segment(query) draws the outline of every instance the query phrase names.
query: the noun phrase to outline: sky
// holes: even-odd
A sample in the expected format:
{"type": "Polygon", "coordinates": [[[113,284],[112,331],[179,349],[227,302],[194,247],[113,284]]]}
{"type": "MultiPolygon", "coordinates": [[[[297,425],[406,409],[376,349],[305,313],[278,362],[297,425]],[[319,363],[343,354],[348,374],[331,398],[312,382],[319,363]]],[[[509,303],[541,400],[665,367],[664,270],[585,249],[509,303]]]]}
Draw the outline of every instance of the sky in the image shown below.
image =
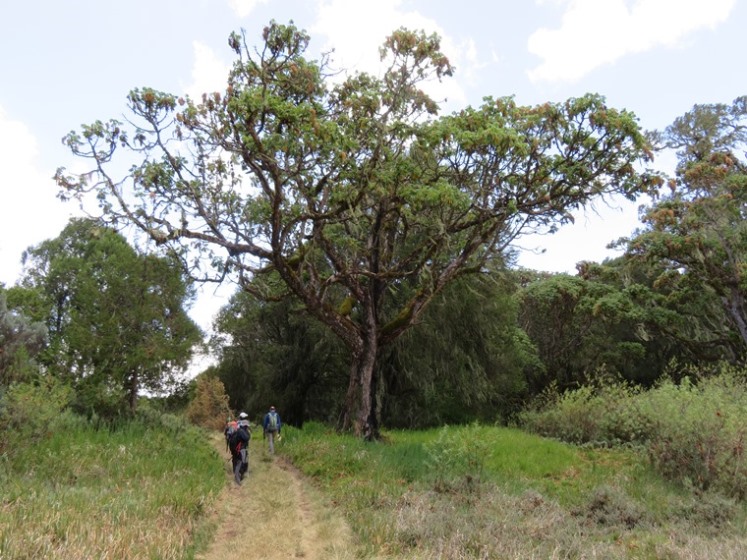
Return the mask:
{"type": "MultiPolygon", "coordinates": [[[[30,0],[5,3],[0,20],[0,284],[14,285],[22,271],[20,261],[24,249],[57,236],[71,217],[82,215],[75,203],[58,201],[53,176],[57,168],[82,169],[60,140],[65,134],[97,120],[122,119],[126,113],[126,95],[132,88],[147,87],[194,98],[223,88],[233,55],[226,42],[231,31],[245,31],[248,45],[261,46],[261,29],[271,21],[292,22],[310,34],[310,58],[332,50],[334,65],[341,70],[376,72],[379,46],[393,30],[402,27],[439,34],[445,54],[456,67],[456,74],[435,91],[445,113],[480,104],[483,98],[513,95],[522,106],[560,101],[590,92],[604,95],[610,106],[634,112],[644,130],[663,129],[698,103],[728,103],[747,92],[743,58],[747,48],[747,0],[326,0],[30,0]]],[[[538,270],[574,273],[577,261],[601,261],[616,254],[606,244],[639,228],[638,203],[612,201],[576,214],[576,223],[551,236],[521,240],[519,265],[538,270]]],[[[233,287],[203,290],[190,314],[207,331],[213,316],[233,287]]],[[[655,166],[672,173],[675,159],[661,158],[655,166]]]]}

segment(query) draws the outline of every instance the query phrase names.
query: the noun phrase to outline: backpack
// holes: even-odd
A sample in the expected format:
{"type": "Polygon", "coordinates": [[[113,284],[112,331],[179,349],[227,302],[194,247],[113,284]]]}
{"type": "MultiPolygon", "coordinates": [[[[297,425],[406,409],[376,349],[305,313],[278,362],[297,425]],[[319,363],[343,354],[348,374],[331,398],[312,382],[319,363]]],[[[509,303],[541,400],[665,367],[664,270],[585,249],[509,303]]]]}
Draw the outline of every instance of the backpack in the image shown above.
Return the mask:
{"type": "Polygon", "coordinates": [[[225,429],[225,436],[227,448],[230,450],[231,445],[230,444],[230,440],[232,435],[237,431],[237,427],[235,422],[229,422],[225,429]]]}
{"type": "Polygon", "coordinates": [[[277,431],[278,429],[278,422],[277,413],[275,412],[270,412],[268,416],[268,431],[277,431]]]}
{"type": "Polygon", "coordinates": [[[239,439],[238,428],[228,435],[228,443],[229,449],[232,455],[238,455],[239,450],[238,447],[241,442],[240,437],[239,439]]]}

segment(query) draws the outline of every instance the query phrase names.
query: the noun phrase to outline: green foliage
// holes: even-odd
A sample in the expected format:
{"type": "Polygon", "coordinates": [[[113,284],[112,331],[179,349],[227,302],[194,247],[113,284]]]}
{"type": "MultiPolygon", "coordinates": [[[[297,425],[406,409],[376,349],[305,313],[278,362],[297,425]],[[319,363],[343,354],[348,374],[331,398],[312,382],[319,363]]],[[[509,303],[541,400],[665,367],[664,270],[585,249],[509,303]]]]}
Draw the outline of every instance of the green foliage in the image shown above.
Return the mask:
{"type": "Polygon", "coordinates": [[[223,382],[232,409],[245,411],[257,419],[266,412],[268,403],[272,403],[281,411],[284,422],[299,425],[308,420],[333,422],[338,418],[347,381],[349,365],[343,346],[338,338],[315,319],[299,312],[299,303],[293,298],[285,298],[276,302],[260,302],[246,293],[238,292],[220,312],[215,323],[216,336],[212,343],[220,360],[213,373],[223,382]]]}
{"type": "Polygon", "coordinates": [[[536,399],[536,404],[519,414],[519,423],[537,433],[578,444],[589,444],[609,446],[642,441],[645,436],[639,412],[635,405],[636,398],[640,393],[640,389],[625,382],[616,381],[600,372],[594,383],[561,393],[555,385],[550,387],[536,399]]]}
{"type": "Polygon", "coordinates": [[[744,452],[745,438],[744,415],[747,410],[747,384],[744,371],[724,367],[718,375],[700,379],[695,383],[685,376],[679,384],[667,378],[653,389],[642,391],[624,384],[607,383],[597,387],[584,387],[555,396],[545,401],[538,409],[521,414],[522,425],[538,433],[571,442],[611,445],[632,444],[644,446],[652,465],[667,478],[703,491],[714,490],[728,497],[747,498],[747,460],[744,452]]]}
{"type": "Polygon", "coordinates": [[[743,219],[747,202],[747,163],[744,157],[744,149],[747,142],[744,123],[747,118],[747,97],[739,97],[731,104],[697,105],[658,135],[663,146],[678,150],[679,161],[675,180],[670,181],[671,193],[649,206],[643,218],[646,227],[631,239],[621,240],[627,247],[626,257],[637,262],[656,263],[659,272],[654,287],[676,301],[683,296],[698,300],[699,292],[710,294],[711,307],[693,313],[712,340],[732,354],[721,357],[732,360],[744,356],[747,351],[747,280],[743,263],[747,254],[747,222],[743,219]]]}
{"type": "MultiPolygon", "coordinates": [[[[501,266],[494,265],[495,269],[480,275],[463,278],[453,283],[433,300],[417,328],[406,333],[380,354],[378,369],[381,381],[379,399],[382,404],[382,423],[389,428],[418,428],[476,421],[487,422],[504,422],[515,413],[525,395],[527,372],[541,367],[534,348],[516,321],[517,308],[512,279],[501,266]]],[[[406,287],[401,287],[402,298],[407,298],[406,287]]],[[[399,297],[394,295],[393,301],[398,303],[399,297]]]]}
{"type": "Polygon", "coordinates": [[[72,396],[71,388],[51,376],[39,377],[33,381],[14,383],[0,393],[0,454],[17,455],[37,446],[59,430],[62,413],[70,403],[72,396]]]}
{"type": "Polygon", "coordinates": [[[424,446],[427,457],[426,466],[431,472],[435,482],[435,490],[440,491],[447,491],[453,487],[453,477],[458,477],[466,486],[468,490],[475,489],[480,482],[490,450],[487,442],[477,437],[473,437],[468,429],[450,430],[447,425],[440,430],[437,438],[424,446]]]}
{"type": "Polygon", "coordinates": [[[263,48],[252,49],[235,33],[229,41],[237,56],[224,91],[204,96],[200,103],[147,88],[133,91],[128,98],[130,113],[125,121],[98,122],[66,136],[64,141],[74,154],[92,161],[92,171],[76,175],[60,169],[55,176],[64,198],[95,191],[106,219],[133,225],[215,281],[233,275],[246,291],[267,302],[292,292],[296,303],[339,337],[349,356],[349,387],[365,386],[364,390],[345,394],[342,422],[359,434],[376,432],[379,424],[375,368],[379,349],[391,344],[421,319],[434,297],[457,278],[480,271],[526,231],[551,231],[570,219],[571,211],[613,192],[630,198],[659,187],[659,177],[637,171],[636,164],[650,160],[651,149],[633,114],[609,107],[600,95],[591,95],[529,107],[517,105],[513,98],[485,98],[483,105],[440,117],[438,104],[424,92],[427,81],[452,75],[453,68],[441,51],[439,37],[404,29],[394,30],[381,51],[385,69],[381,76],[353,73],[344,82],[333,81],[328,59],[308,60],[309,35],[293,26],[271,22],[263,31],[263,48]],[[121,151],[141,159],[122,178],[113,176],[121,151]],[[171,151],[177,144],[196,157],[183,157],[171,151]]]}
{"type": "Polygon", "coordinates": [[[92,220],[77,219],[71,221],[58,237],[29,249],[24,257],[27,266],[22,282],[24,287],[41,294],[50,335],[50,344],[44,355],[44,362],[50,372],[69,381],[76,391],[75,409],[112,417],[135,409],[139,393],[145,389],[157,394],[165,391],[188,362],[193,347],[200,339],[199,329],[183,310],[190,297],[190,290],[174,260],[138,254],[119,233],[92,220]]]}
{"type": "Polygon", "coordinates": [[[29,381],[38,371],[36,357],[42,350],[47,340],[47,331],[43,323],[33,321],[20,310],[8,308],[6,291],[0,288],[0,390],[14,382],[29,381]]]}
{"type": "Polygon", "coordinates": [[[686,378],[678,385],[668,381],[645,398],[643,415],[653,427],[647,446],[650,459],[657,469],[667,477],[702,490],[713,490],[729,497],[747,499],[747,458],[744,453],[747,431],[744,420],[747,409],[747,385],[744,371],[727,370],[715,377],[702,379],[695,385],[686,378]]]}
{"type": "MultiPolygon", "coordinates": [[[[450,423],[506,421],[517,409],[524,395],[526,370],[537,366],[537,358],[531,343],[516,325],[512,279],[500,269],[492,272],[459,280],[435,298],[417,329],[408,332],[381,352],[376,371],[382,425],[389,428],[424,427],[450,423]]],[[[270,303],[261,303],[243,293],[237,293],[220,313],[215,326],[217,335],[213,345],[221,358],[215,372],[224,383],[233,409],[243,409],[257,415],[264,411],[268,402],[279,404],[286,420],[299,426],[308,419],[332,423],[338,419],[348,382],[349,365],[341,342],[318,322],[298,312],[299,306],[292,298],[270,303]]],[[[391,298],[394,306],[408,298],[406,286],[391,298]]]]}

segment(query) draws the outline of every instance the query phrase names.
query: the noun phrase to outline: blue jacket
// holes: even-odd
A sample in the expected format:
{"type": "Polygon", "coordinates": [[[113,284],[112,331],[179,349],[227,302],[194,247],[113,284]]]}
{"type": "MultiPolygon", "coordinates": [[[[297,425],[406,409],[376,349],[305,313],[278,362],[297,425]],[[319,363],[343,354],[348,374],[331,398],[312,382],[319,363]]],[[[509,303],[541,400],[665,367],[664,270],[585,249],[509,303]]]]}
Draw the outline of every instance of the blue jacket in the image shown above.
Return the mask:
{"type": "Polygon", "coordinates": [[[263,422],[263,428],[265,432],[270,431],[270,415],[275,413],[277,421],[277,432],[280,433],[281,423],[280,415],[275,411],[269,411],[265,416],[263,422]]]}

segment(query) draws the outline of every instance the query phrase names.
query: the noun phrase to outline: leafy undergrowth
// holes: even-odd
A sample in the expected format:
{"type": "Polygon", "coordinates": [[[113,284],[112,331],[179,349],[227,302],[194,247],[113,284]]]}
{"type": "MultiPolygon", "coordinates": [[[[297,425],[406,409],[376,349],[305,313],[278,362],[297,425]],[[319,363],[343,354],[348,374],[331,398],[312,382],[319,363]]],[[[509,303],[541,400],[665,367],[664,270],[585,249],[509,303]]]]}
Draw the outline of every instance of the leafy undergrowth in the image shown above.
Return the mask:
{"type": "Polygon", "coordinates": [[[302,430],[286,429],[281,450],[300,469],[314,480],[345,513],[370,557],[455,559],[492,558],[722,559],[747,557],[745,506],[716,494],[692,493],[661,478],[636,451],[629,449],[596,449],[576,447],[511,429],[475,426],[415,432],[386,432],[384,441],[371,444],[332,431],[318,424],[306,424],[302,430]]]}
{"type": "Polygon", "coordinates": [[[747,501],[747,426],[744,419],[747,408],[747,370],[722,364],[716,374],[685,370],[688,375],[678,382],[664,378],[653,388],[646,390],[613,380],[601,378],[595,385],[561,393],[548,393],[536,408],[524,412],[521,416],[522,426],[529,431],[571,443],[599,446],[633,445],[644,449],[651,464],[662,476],[678,484],[701,492],[710,491],[738,500],[747,501]]]}
{"type": "Polygon", "coordinates": [[[224,483],[221,460],[210,446],[204,433],[172,419],[171,425],[148,426],[140,422],[127,423],[116,429],[96,429],[83,421],[68,420],[69,425],[57,426],[46,440],[4,456],[0,468],[0,556],[3,560],[40,559],[116,558],[120,560],[150,558],[182,560],[190,557],[200,538],[200,528],[205,506],[211,502],[224,483]]]}

